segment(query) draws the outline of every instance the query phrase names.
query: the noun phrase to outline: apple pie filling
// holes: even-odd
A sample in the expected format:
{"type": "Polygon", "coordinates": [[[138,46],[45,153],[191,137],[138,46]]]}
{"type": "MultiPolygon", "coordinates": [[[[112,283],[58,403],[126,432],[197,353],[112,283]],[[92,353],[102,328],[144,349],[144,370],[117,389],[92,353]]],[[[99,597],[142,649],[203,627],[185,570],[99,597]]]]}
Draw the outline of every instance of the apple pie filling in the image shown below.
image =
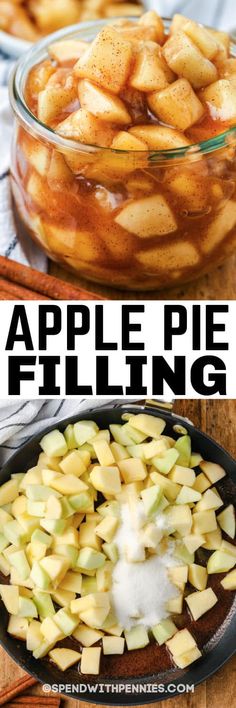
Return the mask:
{"type": "Polygon", "coordinates": [[[206,627],[213,608],[218,604],[220,617],[223,596],[236,589],[235,513],[233,504],[226,502],[219,492],[218,483],[225,478],[225,470],[218,464],[203,460],[200,454],[191,450],[191,438],[184,430],[178,438],[165,435],[165,420],[145,413],[125,414],[122,424],[111,424],[108,429],[99,429],[94,420],[83,420],[67,426],[64,433],[54,430],[44,435],[40,443],[41,451],[35,466],[22,473],[13,474],[0,488],[0,572],[5,581],[0,586],[0,595],[9,614],[8,631],[11,636],[26,642],[27,649],[37,660],[47,656],[63,671],[76,663],[81,674],[100,674],[106,656],[121,656],[139,649],[158,646],[175,667],[183,669],[201,657],[204,641],[198,641],[198,626],[202,616],[206,627]],[[215,576],[221,579],[216,587],[213,581],[215,576]]]}
{"type": "Polygon", "coordinates": [[[233,251],[235,244],[236,222],[234,129],[236,122],[236,59],[232,56],[229,35],[206,28],[181,16],[175,16],[167,34],[162,19],[154,12],[147,12],[138,21],[116,20],[115,24],[105,24],[91,43],[75,37],[51,43],[47,48],[47,57],[30,69],[25,84],[25,102],[37,121],[38,133],[18,126],[13,167],[13,188],[18,211],[31,233],[51,257],[86,278],[118,287],[145,289],[172,285],[193,279],[233,251]],[[47,139],[40,136],[40,123],[49,129],[47,139]]]}

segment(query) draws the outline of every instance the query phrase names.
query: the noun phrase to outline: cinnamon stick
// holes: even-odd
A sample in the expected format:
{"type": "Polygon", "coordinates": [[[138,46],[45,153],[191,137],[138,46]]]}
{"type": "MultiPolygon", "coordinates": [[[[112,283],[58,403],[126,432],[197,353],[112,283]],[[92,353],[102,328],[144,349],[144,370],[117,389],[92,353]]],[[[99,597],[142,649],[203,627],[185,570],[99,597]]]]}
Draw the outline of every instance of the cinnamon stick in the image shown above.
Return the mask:
{"type": "Polygon", "coordinates": [[[11,702],[14,698],[18,696],[32,686],[38,683],[37,679],[27,674],[25,675],[13,683],[9,686],[5,687],[0,693],[0,706],[4,705],[7,703],[11,702]]]}
{"type": "MultiPolygon", "coordinates": [[[[5,279],[5,278],[0,277],[0,294],[4,293],[5,294],[10,296],[5,299],[39,300],[38,299],[44,300],[48,300],[48,297],[39,294],[22,286],[5,279]]],[[[1,296],[0,299],[4,299],[1,296]]]]}
{"type": "Polygon", "coordinates": [[[52,695],[28,695],[16,697],[13,702],[11,700],[11,705],[18,706],[30,706],[34,705],[41,706],[47,706],[47,708],[57,708],[60,704],[60,694],[52,695]]]}
{"type": "Polygon", "coordinates": [[[12,282],[22,286],[37,293],[38,299],[40,299],[39,295],[43,295],[55,300],[104,300],[101,296],[78,287],[76,287],[54,276],[43,273],[24,265],[20,264],[15,261],[0,256],[0,276],[12,282]]]}

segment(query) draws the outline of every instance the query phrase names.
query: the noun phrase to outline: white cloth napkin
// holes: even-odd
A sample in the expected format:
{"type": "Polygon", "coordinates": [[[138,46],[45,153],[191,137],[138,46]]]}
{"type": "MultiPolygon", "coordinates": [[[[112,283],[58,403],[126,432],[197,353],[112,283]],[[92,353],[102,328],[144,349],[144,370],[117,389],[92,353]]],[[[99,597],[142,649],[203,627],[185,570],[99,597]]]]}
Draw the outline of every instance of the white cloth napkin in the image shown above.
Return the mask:
{"type": "MultiPolygon", "coordinates": [[[[0,399],[0,468],[4,465],[8,458],[22,446],[31,437],[55,422],[55,428],[58,421],[69,416],[99,407],[114,406],[119,403],[124,403],[124,401],[112,400],[102,400],[97,399],[92,401],[84,399],[72,400],[34,400],[8,401],[0,399]]],[[[130,403],[134,404],[134,399],[130,403]]]]}
{"type": "Polygon", "coordinates": [[[21,263],[32,266],[38,270],[43,271],[47,270],[47,259],[44,255],[31,240],[25,237],[19,241],[17,234],[13,215],[9,173],[11,144],[13,128],[13,118],[9,103],[8,92],[8,81],[14,62],[7,57],[0,49],[0,255],[13,259],[21,263]]]}

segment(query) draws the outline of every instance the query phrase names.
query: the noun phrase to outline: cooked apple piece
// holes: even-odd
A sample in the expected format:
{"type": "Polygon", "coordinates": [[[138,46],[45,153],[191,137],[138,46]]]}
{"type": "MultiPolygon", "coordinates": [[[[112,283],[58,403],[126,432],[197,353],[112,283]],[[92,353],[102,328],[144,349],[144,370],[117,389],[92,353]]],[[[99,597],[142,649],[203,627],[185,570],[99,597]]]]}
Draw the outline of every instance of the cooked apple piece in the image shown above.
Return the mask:
{"type": "Polygon", "coordinates": [[[199,533],[201,534],[208,533],[215,530],[217,527],[216,515],[214,510],[207,510],[205,511],[200,511],[193,514],[193,525],[192,532],[197,534],[199,533]]]}
{"type": "Polygon", "coordinates": [[[154,114],[162,121],[180,130],[186,130],[195,123],[198,122],[204,113],[204,109],[200,101],[194,92],[191,85],[188,80],[183,78],[176,81],[166,88],[152,93],[148,96],[148,104],[154,114]]]}
{"type": "Polygon", "coordinates": [[[235,537],[235,511],[234,506],[230,503],[217,517],[217,521],[219,524],[221,528],[230,538],[234,539],[235,537]]]}
{"type": "Polygon", "coordinates": [[[228,553],[224,550],[220,548],[220,549],[212,553],[208,560],[207,567],[208,574],[217,573],[221,573],[226,572],[230,570],[235,566],[236,562],[236,557],[228,553]]]}
{"type": "Polygon", "coordinates": [[[193,88],[198,89],[208,85],[217,80],[217,70],[213,63],[206,58],[195,44],[184,32],[181,32],[168,39],[163,48],[163,54],[167,63],[173,72],[189,81],[193,88]]]}
{"type": "Polygon", "coordinates": [[[171,619],[168,618],[163,620],[158,624],[152,627],[152,632],[154,637],[160,646],[163,644],[174,635],[178,631],[177,628],[174,623],[171,619]]]}
{"type": "MultiPolygon", "coordinates": [[[[193,489],[197,491],[201,494],[208,489],[211,485],[210,481],[208,479],[204,473],[203,472],[199,474],[198,474],[193,485],[193,489]]],[[[201,459],[200,462],[202,461],[201,459]]]]}
{"type": "Polygon", "coordinates": [[[93,485],[96,489],[106,495],[115,495],[121,493],[121,486],[120,473],[118,467],[114,466],[110,467],[97,466],[95,465],[91,473],[90,478],[93,485]]]}
{"type": "Polygon", "coordinates": [[[211,532],[207,533],[204,534],[205,540],[205,542],[201,545],[208,550],[217,550],[221,547],[222,541],[222,535],[221,530],[219,526],[216,527],[218,528],[211,532]]]}
{"type": "Polygon", "coordinates": [[[212,484],[216,483],[226,475],[226,473],[224,469],[219,465],[215,463],[204,461],[202,461],[199,466],[204,473],[212,484]]]}
{"type": "Polygon", "coordinates": [[[206,537],[201,534],[196,534],[190,533],[192,534],[188,534],[182,539],[184,544],[186,548],[189,553],[193,553],[199,548],[203,545],[205,544],[205,538],[206,537]]]}
{"type": "Polygon", "coordinates": [[[188,651],[196,647],[196,642],[190,632],[186,628],[176,632],[166,643],[169,650],[174,657],[179,656],[188,651]]]}
{"type": "Polygon", "coordinates": [[[74,71],[77,77],[88,79],[110,91],[115,94],[119,93],[126,84],[131,65],[132,57],[132,45],[127,41],[111,26],[106,26],[101,31],[90,45],[88,49],[74,66],[74,71]]]}
{"type": "Polygon", "coordinates": [[[231,124],[235,124],[236,118],[236,88],[230,80],[226,79],[221,79],[208,86],[202,93],[202,97],[206,103],[210,112],[211,117],[215,120],[220,120],[231,124]]]}
{"type": "Polygon", "coordinates": [[[131,151],[147,150],[147,144],[130,133],[126,131],[120,131],[114,138],[111,145],[112,150],[113,149],[126,151],[133,150],[131,151]]]}
{"type": "Polygon", "coordinates": [[[57,188],[58,184],[64,182],[68,184],[73,181],[73,175],[71,171],[66,163],[64,158],[62,154],[54,150],[51,156],[50,164],[47,169],[47,176],[48,182],[52,189],[57,188]]]}
{"type": "Polygon", "coordinates": [[[124,631],[127,648],[129,651],[138,649],[143,648],[149,644],[149,639],[147,631],[145,627],[141,625],[137,625],[128,630],[124,631]]]}
{"type": "Polygon", "coordinates": [[[165,198],[161,195],[156,194],[142,199],[134,200],[123,208],[115,218],[115,222],[117,223],[129,232],[133,233],[142,238],[149,238],[153,236],[162,236],[177,230],[177,224],[174,215],[169,206],[165,198]]]}
{"type": "Polygon", "coordinates": [[[160,53],[158,45],[152,44],[151,42],[146,46],[141,46],[135,57],[135,62],[133,71],[129,80],[129,83],[131,87],[140,91],[148,92],[160,90],[168,86],[170,82],[174,80],[174,76],[160,53]]]}
{"type": "Polygon", "coordinates": [[[25,135],[21,145],[21,147],[25,156],[28,161],[35,169],[41,176],[46,176],[49,168],[50,163],[51,153],[49,149],[44,144],[37,140],[37,141],[32,139],[25,135]]]}
{"type": "Polygon", "coordinates": [[[191,168],[191,172],[188,168],[184,170],[177,170],[173,174],[173,170],[168,176],[166,182],[168,187],[177,197],[181,198],[182,202],[186,205],[187,209],[193,212],[196,211],[200,211],[206,207],[207,201],[206,185],[201,175],[197,175],[191,168]]]}
{"type": "Polygon", "coordinates": [[[72,113],[63,121],[57,125],[57,132],[64,137],[74,139],[87,144],[96,145],[102,147],[108,147],[110,146],[115,135],[115,131],[103,121],[82,108],[72,113]]]}
{"type": "Polygon", "coordinates": [[[118,464],[119,469],[122,477],[126,485],[132,482],[146,479],[147,473],[147,469],[145,465],[140,458],[131,458],[126,460],[121,460],[118,464]]]}
{"type": "Polygon", "coordinates": [[[190,19],[181,14],[177,13],[176,12],[173,16],[173,18],[170,27],[170,34],[172,35],[176,33],[178,33],[182,30],[184,26],[189,20],[190,19]]]}
{"type": "Polygon", "coordinates": [[[222,55],[220,56],[226,58],[229,56],[230,52],[230,37],[229,33],[213,29],[208,29],[208,31],[212,37],[216,40],[219,46],[219,55],[222,55]]]}
{"type": "Polygon", "coordinates": [[[60,628],[57,625],[51,617],[46,617],[43,621],[41,625],[41,632],[43,636],[43,638],[48,640],[51,643],[55,643],[60,640],[63,639],[64,635],[60,628]]]}
{"type": "Polygon", "coordinates": [[[118,517],[106,516],[96,527],[95,534],[105,541],[105,542],[110,543],[112,540],[117,528],[119,522],[117,518],[118,517]]]}
{"type": "Polygon", "coordinates": [[[159,486],[160,486],[163,491],[164,494],[168,500],[169,501],[173,503],[175,500],[180,490],[180,485],[176,483],[173,482],[159,473],[155,471],[150,473],[150,477],[153,483],[159,486]]]}
{"type": "Polygon", "coordinates": [[[133,127],[129,130],[129,134],[131,134],[137,138],[146,142],[146,143],[150,149],[159,150],[173,149],[177,148],[186,147],[190,145],[190,141],[182,134],[176,130],[160,125],[147,125],[137,125],[133,127]]]}
{"type": "Polygon", "coordinates": [[[175,270],[179,268],[181,269],[195,266],[199,261],[199,255],[197,249],[190,243],[186,241],[179,241],[175,243],[171,243],[171,247],[162,245],[161,247],[150,248],[145,251],[140,251],[136,256],[136,260],[147,268],[149,273],[162,273],[168,270],[175,270]]]}
{"type": "Polygon", "coordinates": [[[187,604],[195,621],[208,611],[217,603],[218,599],[212,588],[207,588],[207,589],[200,591],[195,592],[189,595],[185,599],[187,604]]]}
{"type": "Polygon", "coordinates": [[[84,41],[78,40],[73,40],[69,39],[52,43],[48,48],[48,52],[51,58],[55,60],[59,65],[66,62],[77,61],[82,55],[88,47],[88,43],[84,41]]]}
{"type": "Polygon", "coordinates": [[[207,577],[208,579],[207,569],[203,566],[196,564],[192,564],[189,566],[188,577],[189,581],[196,589],[200,591],[205,590],[205,589],[207,585],[207,577]]]}
{"type": "Polygon", "coordinates": [[[65,87],[61,87],[57,86],[48,86],[44,89],[38,95],[38,119],[43,123],[47,125],[51,123],[61,111],[63,109],[73,101],[75,97],[75,91],[74,87],[70,88],[65,87]]]}
{"type": "Polygon", "coordinates": [[[81,659],[80,670],[81,673],[90,675],[91,674],[98,675],[100,669],[101,651],[101,647],[85,647],[82,651],[82,655],[81,659]]]}
{"type": "Polygon", "coordinates": [[[174,656],[174,661],[177,667],[182,669],[185,668],[202,656],[201,652],[197,646],[196,646],[190,650],[189,651],[178,656],[174,656]]]}
{"type": "Polygon", "coordinates": [[[81,107],[103,121],[108,122],[115,123],[118,125],[127,125],[131,122],[131,118],[123,101],[119,98],[100,88],[89,81],[85,79],[79,82],[78,90],[81,107]]]}
{"type": "Polygon", "coordinates": [[[221,584],[225,590],[236,590],[236,570],[233,570],[225,576],[221,581],[221,584]]]}
{"type": "Polygon", "coordinates": [[[167,507],[164,513],[167,521],[169,525],[169,528],[172,528],[180,534],[181,536],[185,536],[190,533],[192,525],[192,516],[191,511],[188,505],[180,505],[174,505],[167,507]]]}
{"type": "Polygon", "coordinates": [[[18,494],[18,483],[16,479],[11,479],[0,486],[0,506],[2,506],[10,503],[15,500],[18,494]]]}
{"type": "Polygon", "coordinates": [[[162,19],[153,9],[142,14],[138,22],[141,27],[150,27],[155,28],[156,35],[155,36],[155,41],[159,43],[159,44],[163,44],[165,38],[164,29],[164,24],[162,19]]]}
{"type": "MultiPolygon", "coordinates": [[[[211,223],[203,240],[202,239],[201,247],[204,253],[208,253],[216,247],[224,238],[235,226],[236,222],[236,203],[232,200],[228,200],[224,206],[221,209],[219,213],[216,217],[211,223]]],[[[213,465],[210,462],[209,465],[213,465]]],[[[218,464],[217,467],[221,467],[218,464]]],[[[212,481],[215,482],[214,478],[212,481]]]]}
{"type": "Polygon", "coordinates": [[[166,608],[169,613],[174,614],[182,614],[183,608],[183,595],[184,594],[180,593],[175,597],[169,600],[166,604],[166,608]]]}
{"type": "Polygon", "coordinates": [[[190,38],[194,43],[200,50],[205,57],[210,60],[214,58],[219,50],[219,44],[217,40],[206,28],[202,26],[198,23],[191,20],[189,20],[183,25],[182,29],[190,38]]]}
{"type": "Polygon", "coordinates": [[[169,478],[173,481],[178,483],[184,486],[187,486],[192,487],[194,483],[195,479],[195,471],[179,464],[174,466],[169,475],[169,478]]]}

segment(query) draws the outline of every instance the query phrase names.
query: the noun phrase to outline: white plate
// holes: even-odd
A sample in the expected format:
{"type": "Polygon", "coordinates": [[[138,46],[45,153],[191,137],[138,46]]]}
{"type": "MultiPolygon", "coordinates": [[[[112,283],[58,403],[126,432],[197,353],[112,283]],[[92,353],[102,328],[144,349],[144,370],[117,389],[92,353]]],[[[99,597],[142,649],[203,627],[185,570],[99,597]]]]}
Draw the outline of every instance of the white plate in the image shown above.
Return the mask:
{"type": "Polygon", "coordinates": [[[4,52],[10,56],[14,58],[18,58],[31,47],[32,43],[28,41],[19,38],[11,35],[3,31],[0,31],[0,49],[4,52]]]}

